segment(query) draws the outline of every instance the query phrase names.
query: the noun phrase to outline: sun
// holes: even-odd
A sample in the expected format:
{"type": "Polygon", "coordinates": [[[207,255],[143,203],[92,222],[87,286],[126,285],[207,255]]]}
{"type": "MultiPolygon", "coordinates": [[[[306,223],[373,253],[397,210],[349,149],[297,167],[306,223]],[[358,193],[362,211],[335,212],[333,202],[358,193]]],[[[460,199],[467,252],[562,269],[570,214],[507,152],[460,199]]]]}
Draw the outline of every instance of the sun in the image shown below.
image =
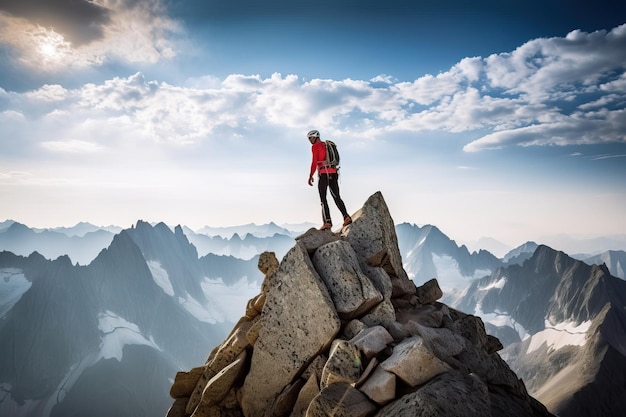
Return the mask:
{"type": "Polygon", "coordinates": [[[43,59],[44,62],[49,64],[60,60],[69,47],[69,43],[64,38],[61,34],[57,33],[53,30],[48,30],[41,28],[35,36],[36,48],[37,51],[43,59]]]}
{"type": "Polygon", "coordinates": [[[39,50],[43,56],[51,58],[58,54],[58,51],[56,45],[52,43],[42,43],[44,44],[40,45],[39,50]]]}

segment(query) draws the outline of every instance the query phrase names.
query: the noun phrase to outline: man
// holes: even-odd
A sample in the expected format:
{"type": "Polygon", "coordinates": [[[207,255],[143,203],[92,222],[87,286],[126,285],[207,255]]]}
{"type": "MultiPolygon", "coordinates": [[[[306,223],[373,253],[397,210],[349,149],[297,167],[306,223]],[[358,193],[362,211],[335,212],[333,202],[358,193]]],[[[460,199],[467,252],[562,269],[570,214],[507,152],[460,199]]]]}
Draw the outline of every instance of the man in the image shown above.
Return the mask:
{"type": "Polygon", "coordinates": [[[319,131],[312,130],[306,134],[312,146],[312,160],[308,182],[311,187],[313,184],[313,175],[317,169],[319,179],[318,184],[318,189],[321,201],[322,208],[323,224],[320,230],[326,230],[332,228],[332,223],[327,198],[327,189],[330,188],[331,194],[344,219],[343,227],[353,222],[348,214],[345,205],[340,196],[338,180],[338,168],[326,164],[326,146],[325,142],[321,141],[319,131]]]}

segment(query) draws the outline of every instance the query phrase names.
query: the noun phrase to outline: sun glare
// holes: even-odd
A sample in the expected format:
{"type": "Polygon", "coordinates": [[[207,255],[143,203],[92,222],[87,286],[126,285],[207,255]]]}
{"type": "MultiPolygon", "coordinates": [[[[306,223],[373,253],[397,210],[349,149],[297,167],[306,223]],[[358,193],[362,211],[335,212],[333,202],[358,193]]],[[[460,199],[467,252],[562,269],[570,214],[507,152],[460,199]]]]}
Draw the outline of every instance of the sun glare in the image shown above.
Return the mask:
{"type": "Polygon", "coordinates": [[[65,41],[64,37],[60,34],[57,33],[52,30],[48,30],[41,28],[35,36],[36,45],[37,45],[36,49],[46,64],[52,64],[58,62],[69,48],[69,43],[65,41]]]}
{"type": "Polygon", "coordinates": [[[57,49],[55,45],[51,43],[45,43],[41,45],[39,49],[41,53],[45,56],[50,57],[54,57],[57,53],[57,49]]]}

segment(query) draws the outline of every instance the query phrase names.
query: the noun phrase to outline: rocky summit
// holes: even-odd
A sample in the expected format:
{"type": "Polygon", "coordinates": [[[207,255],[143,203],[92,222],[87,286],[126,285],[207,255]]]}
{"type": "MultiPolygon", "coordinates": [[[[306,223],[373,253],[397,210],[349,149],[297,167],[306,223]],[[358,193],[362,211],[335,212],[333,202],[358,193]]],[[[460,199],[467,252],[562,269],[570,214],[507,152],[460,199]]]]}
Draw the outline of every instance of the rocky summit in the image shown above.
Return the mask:
{"type": "Polygon", "coordinates": [[[296,239],[296,244],[279,263],[272,252],[260,255],[258,266],[265,277],[260,293],[249,301],[245,312],[228,337],[210,353],[205,363],[186,372],[178,372],[170,391],[174,400],[167,417],[221,417],[316,416],[376,417],[421,416],[551,416],[546,408],[528,394],[524,384],[497,353],[503,347],[498,339],[486,334],[481,318],[453,309],[438,301],[443,295],[435,278],[417,287],[403,268],[393,221],[381,192],[376,192],[353,217],[353,222],[336,233],[312,229],[296,239]]]}

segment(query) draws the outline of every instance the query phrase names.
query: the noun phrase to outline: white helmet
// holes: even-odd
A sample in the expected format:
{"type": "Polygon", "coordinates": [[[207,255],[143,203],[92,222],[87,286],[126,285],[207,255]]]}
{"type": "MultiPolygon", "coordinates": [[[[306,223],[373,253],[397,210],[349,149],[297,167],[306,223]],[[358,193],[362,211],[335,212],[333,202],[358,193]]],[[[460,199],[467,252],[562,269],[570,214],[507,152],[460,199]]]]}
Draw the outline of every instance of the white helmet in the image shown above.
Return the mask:
{"type": "Polygon", "coordinates": [[[320,134],[318,130],[312,130],[307,133],[307,137],[310,138],[314,137],[319,138],[320,136],[320,134]]]}

